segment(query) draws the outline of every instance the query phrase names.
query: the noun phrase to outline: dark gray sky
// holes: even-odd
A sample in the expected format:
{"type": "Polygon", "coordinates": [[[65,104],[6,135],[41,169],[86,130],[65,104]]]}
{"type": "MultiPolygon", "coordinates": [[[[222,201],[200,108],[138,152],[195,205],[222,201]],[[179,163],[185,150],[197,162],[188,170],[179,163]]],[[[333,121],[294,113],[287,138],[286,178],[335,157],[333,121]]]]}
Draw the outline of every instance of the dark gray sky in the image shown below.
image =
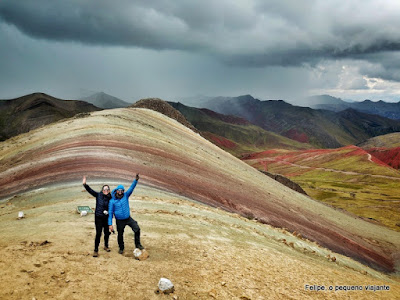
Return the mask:
{"type": "Polygon", "coordinates": [[[296,99],[307,95],[328,94],[346,99],[400,101],[400,0],[348,0],[344,1],[330,0],[206,0],[198,1],[176,0],[95,0],[80,0],[59,1],[51,0],[1,0],[0,5],[0,98],[8,98],[39,91],[63,98],[75,98],[102,90],[129,102],[146,97],[158,97],[169,100],[176,100],[178,96],[190,96],[200,94],[212,96],[234,96],[249,94],[261,99],[296,99]]]}

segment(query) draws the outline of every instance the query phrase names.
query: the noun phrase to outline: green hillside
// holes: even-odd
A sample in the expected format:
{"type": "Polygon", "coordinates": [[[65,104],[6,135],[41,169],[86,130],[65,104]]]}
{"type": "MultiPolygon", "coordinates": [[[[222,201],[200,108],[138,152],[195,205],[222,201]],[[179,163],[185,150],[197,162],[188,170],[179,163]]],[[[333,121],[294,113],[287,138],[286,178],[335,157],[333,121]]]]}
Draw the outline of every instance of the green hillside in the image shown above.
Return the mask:
{"type": "Polygon", "coordinates": [[[234,155],[240,155],[246,153],[259,151],[276,148],[285,149],[310,149],[310,145],[298,142],[266,130],[250,123],[246,120],[239,117],[222,115],[206,109],[200,109],[186,106],[180,103],[169,102],[172,106],[183,114],[188,121],[200,131],[204,133],[204,136],[215,144],[234,155]]]}

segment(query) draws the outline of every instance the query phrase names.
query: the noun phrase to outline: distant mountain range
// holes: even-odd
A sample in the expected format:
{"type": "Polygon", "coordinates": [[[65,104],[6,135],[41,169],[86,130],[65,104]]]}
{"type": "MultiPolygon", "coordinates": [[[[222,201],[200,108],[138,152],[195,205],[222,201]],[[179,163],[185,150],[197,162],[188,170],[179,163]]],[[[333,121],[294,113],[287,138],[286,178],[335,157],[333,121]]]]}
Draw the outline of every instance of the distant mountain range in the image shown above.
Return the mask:
{"type": "Polygon", "coordinates": [[[329,110],[337,112],[345,110],[351,108],[364,113],[373,114],[379,115],[387,118],[399,120],[400,118],[400,102],[394,103],[389,103],[381,100],[376,102],[369,100],[365,100],[361,102],[347,102],[337,98],[327,95],[322,95],[318,96],[309,97],[300,104],[306,106],[316,109],[322,109],[329,110]]]}
{"type": "Polygon", "coordinates": [[[361,112],[351,108],[339,112],[335,112],[327,110],[317,110],[307,107],[303,107],[295,106],[281,100],[271,100],[263,101],[256,99],[249,95],[237,97],[219,97],[207,100],[202,105],[207,108],[219,113],[241,117],[262,128],[303,143],[308,143],[318,148],[335,148],[347,145],[356,144],[375,136],[400,131],[400,121],[361,112]]]}
{"type": "Polygon", "coordinates": [[[105,109],[121,108],[130,106],[133,103],[129,103],[122,100],[113,96],[107,94],[103,92],[99,92],[88,97],[82,98],[81,100],[92,104],[98,107],[105,109]]]}
{"type": "MultiPolygon", "coordinates": [[[[275,148],[288,149],[333,148],[360,143],[372,137],[395,132],[400,132],[400,121],[363,113],[351,108],[338,112],[295,106],[280,100],[261,101],[249,95],[237,97],[231,97],[203,98],[202,109],[189,107],[180,103],[169,102],[172,106],[182,114],[205,137],[222,148],[237,156],[251,152],[255,152],[275,148]]],[[[4,140],[16,135],[76,114],[99,110],[101,109],[84,101],[64,100],[58,99],[42,93],[35,93],[14,99],[0,101],[0,140],[4,140]]],[[[116,106],[128,103],[103,93],[99,93],[92,96],[91,101],[103,106],[116,106]]],[[[326,96],[324,102],[341,103],[335,98],[326,96]]],[[[319,103],[320,99],[314,99],[314,104],[319,103]]]]}
{"type": "MultiPolygon", "coordinates": [[[[387,118],[399,120],[400,118],[400,102],[395,103],[391,103],[383,101],[374,102],[370,100],[365,100],[361,102],[350,102],[328,95],[318,95],[301,99],[297,99],[294,101],[289,100],[284,102],[286,102],[296,106],[309,107],[315,109],[321,109],[339,112],[351,108],[364,113],[380,115],[387,118]]],[[[180,98],[179,101],[190,106],[201,108],[205,107],[210,108],[209,102],[229,100],[237,97],[218,97],[196,96],[194,97],[190,97],[180,98]]]]}
{"type": "Polygon", "coordinates": [[[57,121],[66,118],[68,118],[80,113],[85,113],[100,110],[102,109],[83,101],[67,100],[58,99],[43,93],[35,93],[9,100],[0,100],[0,142],[11,137],[57,121]]]}

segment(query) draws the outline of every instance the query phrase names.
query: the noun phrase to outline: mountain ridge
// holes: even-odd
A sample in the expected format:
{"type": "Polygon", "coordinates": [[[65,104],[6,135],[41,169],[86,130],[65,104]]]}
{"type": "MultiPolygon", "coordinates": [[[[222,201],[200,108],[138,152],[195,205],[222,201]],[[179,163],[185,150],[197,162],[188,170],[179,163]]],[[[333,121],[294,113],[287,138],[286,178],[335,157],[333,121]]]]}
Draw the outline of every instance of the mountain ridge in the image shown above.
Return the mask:
{"type": "Polygon", "coordinates": [[[293,105],[282,100],[258,100],[249,95],[245,95],[238,97],[219,97],[204,103],[207,108],[222,114],[233,115],[241,117],[262,128],[299,141],[310,144],[317,148],[335,148],[347,145],[359,143],[373,136],[389,133],[396,131],[400,131],[400,121],[390,119],[374,115],[370,115],[354,110],[348,110],[338,113],[327,110],[317,110],[307,107],[302,107],[293,105]],[[368,118],[372,120],[368,122],[368,118]]]}
{"type": "Polygon", "coordinates": [[[101,109],[84,101],[76,100],[64,100],[53,97],[44,93],[33,93],[20,97],[7,100],[0,100],[0,141],[5,140],[14,136],[51,123],[67,118],[69,118],[81,113],[87,113],[99,110],[101,109]]]}

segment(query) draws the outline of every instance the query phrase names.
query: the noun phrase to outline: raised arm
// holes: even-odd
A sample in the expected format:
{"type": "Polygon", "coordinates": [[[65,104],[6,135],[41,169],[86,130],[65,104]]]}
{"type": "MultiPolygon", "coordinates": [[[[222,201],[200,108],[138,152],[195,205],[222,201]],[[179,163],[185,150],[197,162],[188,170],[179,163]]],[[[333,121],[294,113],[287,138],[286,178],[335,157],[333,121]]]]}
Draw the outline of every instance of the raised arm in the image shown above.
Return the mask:
{"type": "Polygon", "coordinates": [[[84,176],[83,179],[83,185],[89,194],[90,193],[93,197],[97,197],[98,195],[98,193],[91,189],[86,183],[86,176],[84,176]]]}
{"type": "Polygon", "coordinates": [[[136,174],[136,178],[135,179],[129,188],[125,193],[127,197],[131,197],[129,196],[131,195],[133,191],[136,186],[139,179],[139,174],[136,174]]]}

